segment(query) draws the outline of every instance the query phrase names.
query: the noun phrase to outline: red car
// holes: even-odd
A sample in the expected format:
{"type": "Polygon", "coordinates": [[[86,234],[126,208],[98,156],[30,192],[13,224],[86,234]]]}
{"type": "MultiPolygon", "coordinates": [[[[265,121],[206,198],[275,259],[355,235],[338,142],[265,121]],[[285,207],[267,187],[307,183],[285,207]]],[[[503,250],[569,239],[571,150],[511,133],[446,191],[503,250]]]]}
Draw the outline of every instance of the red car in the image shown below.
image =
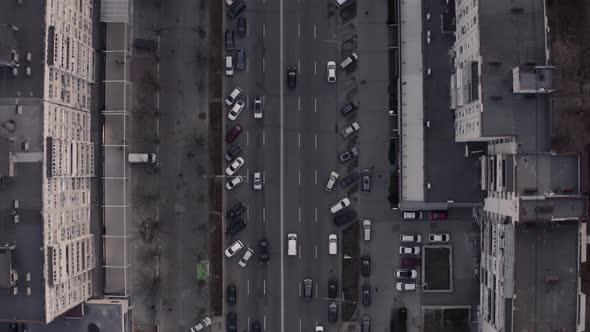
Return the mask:
{"type": "Polygon", "coordinates": [[[226,139],[225,139],[227,143],[232,143],[239,135],[242,131],[242,127],[239,125],[235,125],[228,131],[226,135],[226,139]]]}
{"type": "Polygon", "coordinates": [[[419,258],[403,258],[402,257],[401,262],[402,267],[404,267],[408,268],[417,266],[421,265],[421,259],[419,258]]]}
{"type": "Polygon", "coordinates": [[[440,220],[447,219],[447,211],[430,211],[428,214],[428,218],[431,220],[440,220]]]}

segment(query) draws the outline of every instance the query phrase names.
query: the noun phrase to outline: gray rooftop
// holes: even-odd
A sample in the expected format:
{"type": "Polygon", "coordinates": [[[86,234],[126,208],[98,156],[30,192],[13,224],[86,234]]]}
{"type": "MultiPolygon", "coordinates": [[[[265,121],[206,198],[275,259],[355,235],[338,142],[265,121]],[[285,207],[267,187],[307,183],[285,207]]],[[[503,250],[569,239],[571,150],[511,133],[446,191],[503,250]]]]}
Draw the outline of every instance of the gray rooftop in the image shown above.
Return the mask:
{"type": "MultiPolygon", "coordinates": [[[[526,154],[521,154],[515,155],[516,178],[515,181],[516,186],[515,192],[520,195],[524,194],[525,189],[536,189],[538,195],[561,194],[564,190],[568,194],[579,194],[578,162],[579,156],[574,154],[560,155],[552,155],[549,153],[541,153],[532,155],[526,154]]],[[[512,167],[512,165],[507,165],[507,169],[512,167]]]]}

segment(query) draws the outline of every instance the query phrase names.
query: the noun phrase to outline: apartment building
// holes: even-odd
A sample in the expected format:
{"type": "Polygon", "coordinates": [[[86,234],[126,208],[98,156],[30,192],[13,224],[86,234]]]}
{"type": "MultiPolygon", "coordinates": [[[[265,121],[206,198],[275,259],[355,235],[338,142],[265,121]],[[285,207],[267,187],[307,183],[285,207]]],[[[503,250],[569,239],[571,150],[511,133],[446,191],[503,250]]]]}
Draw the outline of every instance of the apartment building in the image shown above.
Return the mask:
{"type": "Polygon", "coordinates": [[[90,231],[90,180],[94,175],[94,145],[90,136],[91,87],[94,82],[94,51],[92,47],[92,0],[55,0],[35,1],[8,0],[0,2],[0,261],[0,321],[10,321],[47,323],[90,298],[93,287],[91,272],[95,267],[95,240],[90,231]]]}
{"type": "Polygon", "coordinates": [[[552,84],[553,67],[547,45],[545,0],[502,0],[498,1],[456,0],[455,14],[457,27],[453,49],[454,70],[450,79],[451,108],[455,116],[455,142],[487,142],[487,147],[481,159],[481,188],[485,193],[483,213],[479,218],[481,233],[479,322],[481,331],[582,331],[585,323],[584,311],[585,295],[580,292],[579,265],[585,258],[586,245],[585,226],[580,221],[587,216],[586,198],[581,195],[579,172],[579,154],[556,154],[551,151],[550,138],[550,95],[554,88],[552,84]]]}

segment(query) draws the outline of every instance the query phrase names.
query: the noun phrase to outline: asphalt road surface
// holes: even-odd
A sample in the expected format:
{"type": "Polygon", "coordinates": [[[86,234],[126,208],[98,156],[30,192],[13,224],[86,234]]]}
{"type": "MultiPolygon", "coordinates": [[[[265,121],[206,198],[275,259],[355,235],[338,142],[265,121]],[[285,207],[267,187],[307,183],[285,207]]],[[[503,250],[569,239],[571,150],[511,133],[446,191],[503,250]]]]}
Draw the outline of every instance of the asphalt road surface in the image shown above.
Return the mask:
{"type": "MultiPolygon", "coordinates": [[[[339,162],[337,157],[347,146],[339,131],[355,120],[340,115],[339,109],[346,101],[346,94],[355,83],[350,76],[338,71],[336,83],[329,83],[327,79],[326,62],[332,60],[340,63],[338,32],[341,28],[337,9],[332,2],[307,0],[285,1],[255,0],[246,2],[248,7],[242,15],[248,19],[248,33],[245,38],[235,37],[236,48],[246,48],[247,70],[236,71],[233,78],[224,78],[224,89],[227,94],[237,85],[246,92],[242,98],[248,105],[235,122],[224,119],[226,127],[238,123],[246,129],[235,142],[243,147],[242,157],[247,161],[239,173],[248,178],[247,182],[224,195],[225,206],[229,207],[240,201],[247,205],[246,228],[236,236],[226,240],[226,246],[238,239],[256,252],[244,269],[237,264],[245,249],[224,262],[225,285],[234,283],[238,289],[237,306],[226,306],[225,312],[234,311],[238,314],[238,331],[248,330],[253,321],[259,321],[263,330],[284,331],[312,331],[316,325],[323,325],[327,331],[336,331],[339,324],[328,323],[328,311],[327,286],[329,278],[340,278],[341,243],[338,244],[338,255],[328,255],[328,234],[335,233],[340,234],[328,212],[328,206],[347,195],[347,191],[336,187],[329,193],[323,190],[330,171],[335,170],[343,176],[347,174],[347,165],[339,162]],[[264,237],[270,242],[271,260],[267,265],[258,262],[258,241],[264,237]],[[298,256],[286,256],[286,233],[298,233],[298,256]],[[253,100],[255,96],[265,96],[265,107],[263,119],[253,119],[253,100]],[[301,295],[301,285],[304,278],[312,278],[314,285],[313,299],[305,301],[301,295]],[[296,89],[288,89],[286,82],[286,69],[289,65],[296,67],[298,72],[296,89]],[[252,174],[256,170],[264,173],[263,191],[255,192],[252,187],[252,174]]],[[[235,31],[237,20],[226,19],[226,27],[235,31]]]]}

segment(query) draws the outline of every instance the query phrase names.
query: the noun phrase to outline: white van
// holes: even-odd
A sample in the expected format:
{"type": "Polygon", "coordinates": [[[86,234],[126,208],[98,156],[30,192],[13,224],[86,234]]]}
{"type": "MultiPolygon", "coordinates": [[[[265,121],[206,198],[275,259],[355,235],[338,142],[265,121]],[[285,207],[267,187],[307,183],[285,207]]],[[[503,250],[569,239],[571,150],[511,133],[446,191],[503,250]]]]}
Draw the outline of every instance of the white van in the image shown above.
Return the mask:
{"type": "Polygon", "coordinates": [[[297,254],[297,234],[295,233],[290,233],[287,235],[288,241],[288,256],[296,256],[297,254]]]}
{"type": "Polygon", "coordinates": [[[403,211],[402,214],[402,219],[407,220],[416,220],[421,218],[422,216],[421,212],[419,211],[403,211]]]}
{"type": "Polygon", "coordinates": [[[341,61],[340,65],[342,69],[345,69],[352,64],[357,61],[358,61],[359,58],[357,54],[353,52],[343,60],[341,61]]]}
{"type": "Polygon", "coordinates": [[[339,7],[341,7],[347,4],[350,0],[335,0],[336,5],[339,7]]]}
{"type": "Polygon", "coordinates": [[[131,163],[155,163],[156,161],[156,154],[152,153],[130,153],[128,156],[128,162],[131,163]]]}
{"type": "Polygon", "coordinates": [[[230,54],[230,56],[226,56],[225,66],[225,70],[226,76],[233,76],[234,72],[233,67],[233,58],[230,54]]]}
{"type": "Polygon", "coordinates": [[[371,221],[369,220],[364,220],[363,223],[363,227],[364,241],[370,241],[371,235],[371,221]]]}

